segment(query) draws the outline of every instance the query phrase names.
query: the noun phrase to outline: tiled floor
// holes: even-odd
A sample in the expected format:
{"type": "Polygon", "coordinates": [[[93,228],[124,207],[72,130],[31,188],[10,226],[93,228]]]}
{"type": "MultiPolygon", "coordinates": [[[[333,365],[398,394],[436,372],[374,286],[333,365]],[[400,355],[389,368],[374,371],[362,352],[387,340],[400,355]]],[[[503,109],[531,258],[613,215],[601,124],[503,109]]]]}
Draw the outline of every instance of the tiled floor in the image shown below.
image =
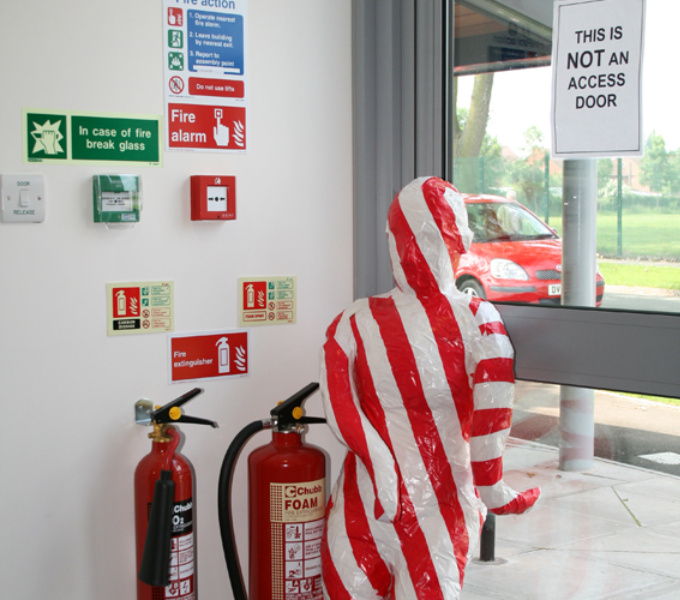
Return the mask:
{"type": "Polygon", "coordinates": [[[542,499],[526,515],[497,517],[496,521],[495,564],[471,562],[467,569],[462,600],[507,600],[680,599],[680,478],[639,468],[596,459],[594,469],[584,473],[563,472],[558,469],[557,449],[511,438],[505,456],[506,481],[521,490],[538,485],[542,487],[542,499]]]}

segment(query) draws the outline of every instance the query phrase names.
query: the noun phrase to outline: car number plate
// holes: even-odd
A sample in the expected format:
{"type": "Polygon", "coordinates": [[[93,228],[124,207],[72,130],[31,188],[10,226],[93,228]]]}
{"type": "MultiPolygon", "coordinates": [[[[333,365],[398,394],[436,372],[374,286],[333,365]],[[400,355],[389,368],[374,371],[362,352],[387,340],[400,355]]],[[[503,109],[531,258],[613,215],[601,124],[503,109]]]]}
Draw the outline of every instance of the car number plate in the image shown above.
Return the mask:
{"type": "Polygon", "coordinates": [[[557,296],[561,295],[561,284],[551,284],[549,285],[548,286],[548,295],[551,296],[557,296]]]}

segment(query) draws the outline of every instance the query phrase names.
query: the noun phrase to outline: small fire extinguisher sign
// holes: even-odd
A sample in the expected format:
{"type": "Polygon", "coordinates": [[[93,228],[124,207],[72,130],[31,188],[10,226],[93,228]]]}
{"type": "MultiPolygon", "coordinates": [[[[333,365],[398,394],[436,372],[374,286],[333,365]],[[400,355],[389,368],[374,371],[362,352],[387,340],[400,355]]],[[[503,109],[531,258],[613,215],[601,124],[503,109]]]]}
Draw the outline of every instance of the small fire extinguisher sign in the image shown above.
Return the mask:
{"type": "Polygon", "coordinates": [[[296,302],[297,290],[296,277],[292,276],[243,278],[239,279],[239,322],[241,326],[260,325],[287,324],[296,323],[296,302]]]}
{"type": "Polygon", "coordinates": [[[112,336],[134,334],[168,332],[174,330],[174,283],[170,281],[118,283],[107,284],[107,310],[108,334],[112,336]]]}

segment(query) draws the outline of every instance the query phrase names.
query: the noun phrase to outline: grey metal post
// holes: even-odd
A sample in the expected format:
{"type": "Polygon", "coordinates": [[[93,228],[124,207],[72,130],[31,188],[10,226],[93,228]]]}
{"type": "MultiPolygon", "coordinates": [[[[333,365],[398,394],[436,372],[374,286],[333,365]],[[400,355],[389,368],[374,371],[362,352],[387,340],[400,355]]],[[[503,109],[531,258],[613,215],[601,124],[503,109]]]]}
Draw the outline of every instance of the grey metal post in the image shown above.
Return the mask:
{"type": "Polygon", "coordinates": [[[550,208],[550,155],[547,151],[544,156],[544,179],[545,207],[545,220],[546,224],[549,224],[550,208]]]}
{"type": "MultiPolygon", "coordinates": [[[[595,279],[596,275],[596,211],[597,189],[597,162],[593,160],[566,160],[564,164],[563,211],[562,304],[572,306],[594,306],[596,293],[595,279]]],[[[594,394],[593,390],[562,385],[560,396],[560,438],[559,461],[561,470],[578,471],[592,468],[594,456],[594,394]]],[[[578,352],[579,348],[573,348],[573,352],[578,352]]],[[[563,343],[570,344],[566,338],[563,343]]]]}
{"type": "Polygon", "coordinates": [[[481,531],[480,540],[480,562],[495,562],[495,526],[496,522],[494,513],[488,512],[481,531]]]}
{"type": "Polygon", "coordinates": [[[618,157],[617,162],[617,256],[622,258],[622,220],[623,198],[623,174],[622,159],[618,157]]]}

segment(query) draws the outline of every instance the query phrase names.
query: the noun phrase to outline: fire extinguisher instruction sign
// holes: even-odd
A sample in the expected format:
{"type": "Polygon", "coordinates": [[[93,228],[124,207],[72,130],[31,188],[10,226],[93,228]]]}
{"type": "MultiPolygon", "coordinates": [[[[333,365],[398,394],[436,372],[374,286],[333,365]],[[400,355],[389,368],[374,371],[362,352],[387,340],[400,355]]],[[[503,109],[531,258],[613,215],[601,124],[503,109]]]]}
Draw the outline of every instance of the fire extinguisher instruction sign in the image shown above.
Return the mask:
{"type": "Polygon", "coordinates": [[[287,324],[296,323],[297,284],[295,276],[283,276],[281,277],[252,277],[239,279],[239,322],[240,326],[287,324]]]}
{"type": "Polygon", "coordinates": [[[171,383],[248,375],[249,370],[248,349],[248,330],[237,330],[235,331],[214,331],[201,333],[173,334],[168,336],[169,344],[169,370],[171,383]]]}
{"type": "Polygon", "coordinates": [[[107,313],[108,335],[112,336],[149,333],[169,332],[174,330],[174,281],[155,281],[153,282],[116,283],[107,284],[107,313]]]}

